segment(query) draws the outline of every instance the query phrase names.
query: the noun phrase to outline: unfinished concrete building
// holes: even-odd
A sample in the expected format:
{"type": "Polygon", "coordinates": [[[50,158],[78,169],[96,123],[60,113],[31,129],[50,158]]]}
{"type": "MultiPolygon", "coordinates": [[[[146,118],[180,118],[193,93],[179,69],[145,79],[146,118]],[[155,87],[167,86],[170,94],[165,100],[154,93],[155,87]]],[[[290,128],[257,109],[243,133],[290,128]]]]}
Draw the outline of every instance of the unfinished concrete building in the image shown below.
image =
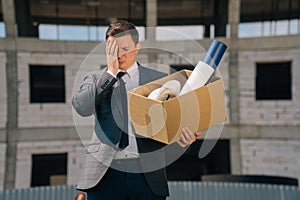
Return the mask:
{"type": "MultiPolygon", "coordinates": [[[[153,63],[170,66],[175,69],[192,69],[203,54],[199,53],[199,45],[206,49],[214,37],[228,45],[228,49],[220,64],[220,70],[225,84],[227,112],[227,121],[224,125],[221,136],[210,136],[210,140],[218,140],[212,151],[205,158],[199,159],[197,155],[203,140],[197,141],[189,153],[168,167],[169,180],[201,180],[201,176],[211,174],[274,175],[300,179],[300,0],[212,0],[109,0],[2,0],[0,6],[0,172],[0,189],[9,188],[26,188],[34,186],[63,184],[74,185],[78,179],[85,152],[82,141],[89,138],[79,136],[75,127],[70,100],[76,76],[82,64],[95,47],[103,41],[104,28],[114,19],[127,19],[138,26],[141,34],[142,46],[153,48],[141,51],[139,58],[141,63],[153,63]],[[161,27],[182,31],[188,38],[172,38],[172,34],[167,35],[159,32],[161,27]],[[183,169],[187,169],[185,173],[177,173],[183,169]],[[163,51],[157,51],[152,49],[168,49],[163,51]]],[[[105,51],[99,51],[93,58],[99,68],[105,64],[105,51]]]]}

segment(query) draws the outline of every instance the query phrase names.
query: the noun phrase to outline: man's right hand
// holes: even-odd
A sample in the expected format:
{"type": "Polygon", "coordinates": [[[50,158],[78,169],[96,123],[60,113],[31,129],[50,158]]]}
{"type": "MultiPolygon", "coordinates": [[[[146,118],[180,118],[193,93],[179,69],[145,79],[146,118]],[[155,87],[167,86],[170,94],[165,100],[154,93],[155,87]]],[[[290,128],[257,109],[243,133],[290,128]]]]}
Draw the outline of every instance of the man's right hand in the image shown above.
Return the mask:
{"type": "Polygon", "coordinates": [[[110,37],[107,39],[106,46],[106,54],[108,70],[112,72],[115,75],[117,75],[119,69],[118,54],[118,45],[116,39],[112,38],[114,37],[110,37]]]}

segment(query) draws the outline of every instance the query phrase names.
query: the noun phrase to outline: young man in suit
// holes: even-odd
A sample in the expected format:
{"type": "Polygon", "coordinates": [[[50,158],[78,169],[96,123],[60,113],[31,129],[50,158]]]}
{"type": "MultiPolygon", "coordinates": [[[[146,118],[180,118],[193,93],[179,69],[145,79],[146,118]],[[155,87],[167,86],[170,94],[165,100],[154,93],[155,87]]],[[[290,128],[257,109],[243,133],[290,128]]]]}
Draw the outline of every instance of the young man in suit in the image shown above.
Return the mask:
{"type": "MultiPolygon", "coordinates": [[[[104,199],[111,200],[164,200],[169,194],[165,170],[165,163],[164,144],[147,138],[138,137],[134,134],[127,111],[127,91],[138,86],[165,76],[166,74],[141,66],[136,61],[136,55],[138,54],[140,47],[138,32],[133,24],[127,21],[122,20],[118,20],[111,23],[106,33],[106,46],[107,68],[91,73],[83,79],[84,81],[78,92],[73,95],[72,100],[72,104],[75,110],[82,116],[95,115],[95,123],[94,132],[90,144],[87,148],[87,155],[77,187],[77,189],[86,192],[88,200],[104,199]],[[149,166],[157,164],[158,167],[149,166]],[[122,93],[122,88],[127,90],[122,93]],[[158,153],[150,154],[157,151],[158,153]]],[[[194,134],[186,127],[182,129],[179,141],[175,145],[179,147],[186,147],[195,141],[196,137],[200,136],[200,132],[194,134]]]]}

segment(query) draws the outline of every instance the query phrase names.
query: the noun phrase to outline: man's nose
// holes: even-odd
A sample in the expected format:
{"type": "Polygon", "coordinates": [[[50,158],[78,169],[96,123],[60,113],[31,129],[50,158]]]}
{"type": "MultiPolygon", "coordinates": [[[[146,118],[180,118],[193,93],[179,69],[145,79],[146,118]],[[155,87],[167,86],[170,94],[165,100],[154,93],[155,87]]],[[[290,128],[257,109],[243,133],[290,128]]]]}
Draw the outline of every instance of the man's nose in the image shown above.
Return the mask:
{"type": "Polygon", "coordinates": [[[118,58],[122,58],[126,57],[126,53],[124,52],[120,52],[119,50],[118,57],[118,58]]]}

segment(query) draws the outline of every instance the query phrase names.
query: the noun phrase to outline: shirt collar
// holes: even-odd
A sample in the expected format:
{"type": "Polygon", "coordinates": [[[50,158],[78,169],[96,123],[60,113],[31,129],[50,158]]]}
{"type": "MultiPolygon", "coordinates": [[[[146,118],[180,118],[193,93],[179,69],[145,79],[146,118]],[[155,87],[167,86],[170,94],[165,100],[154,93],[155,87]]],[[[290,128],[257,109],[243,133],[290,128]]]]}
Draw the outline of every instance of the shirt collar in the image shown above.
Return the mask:
{"type": "Polygon", "coordinates": [[[129,67],[127,71],[126,71],[130,78],[131,77],[137,72],[138,72],[138,65],[136,62],[130,67],[129,67]]]}

